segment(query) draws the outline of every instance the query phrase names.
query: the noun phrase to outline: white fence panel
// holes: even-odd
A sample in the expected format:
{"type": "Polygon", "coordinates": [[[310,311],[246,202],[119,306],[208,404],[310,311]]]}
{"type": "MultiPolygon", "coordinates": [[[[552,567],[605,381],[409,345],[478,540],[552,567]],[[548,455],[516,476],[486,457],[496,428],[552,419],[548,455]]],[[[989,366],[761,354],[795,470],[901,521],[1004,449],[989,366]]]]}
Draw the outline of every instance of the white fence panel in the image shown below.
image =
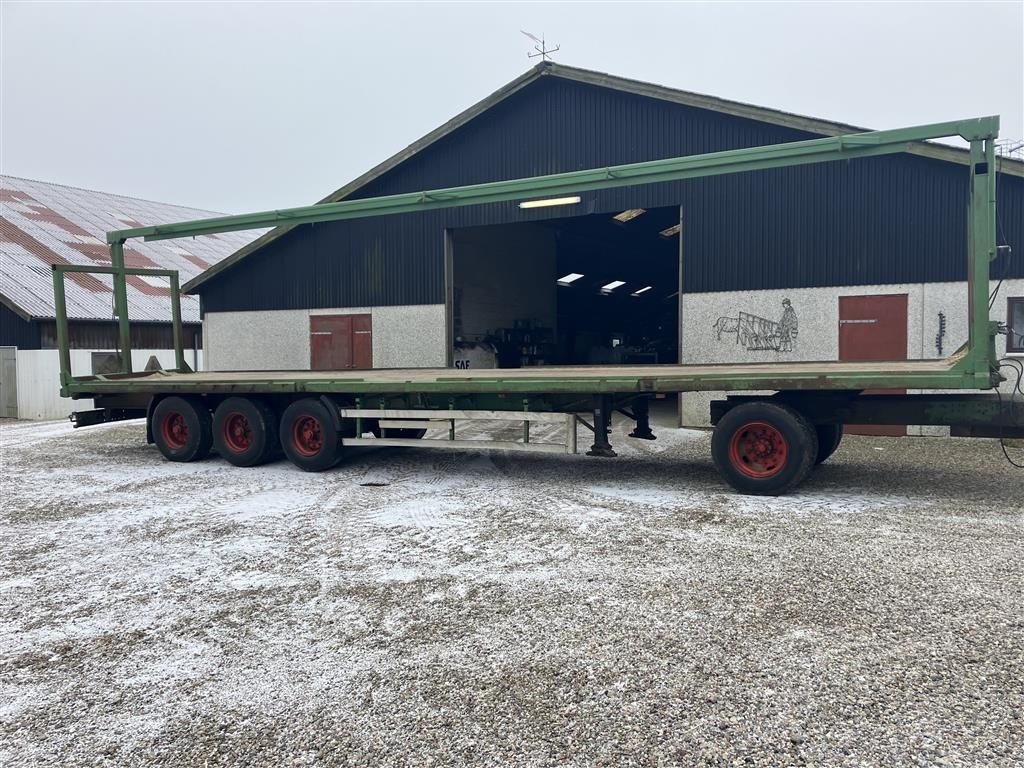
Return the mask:
{"type": "MultiPolygon", "coordinates": [[[[73,400],[60,397],[58,351],[54,349],[41,350],[17,350],[17,361],[18,417],[22,419],[49,420],[66,418],[72,411],[87,410],[94,407],[93,401],[88,399],[73,400]]],[[[164,368],[173,368],[175,363],[174,350],[170,349],[153,350],[133,350],[133,368],[138,371],[144,369],[151,356],[155,356],[164,368]]],[[[92,374],[92,352],[111,352],[111,350],[75,350],[70,351],[73,376],[82,376],[92,374]]],[[[192,351],[186,350],[186,362],[194,366],[192,351]]],[[[198,354],[198,363],[202,367],[202,350],[198,354]]]]}

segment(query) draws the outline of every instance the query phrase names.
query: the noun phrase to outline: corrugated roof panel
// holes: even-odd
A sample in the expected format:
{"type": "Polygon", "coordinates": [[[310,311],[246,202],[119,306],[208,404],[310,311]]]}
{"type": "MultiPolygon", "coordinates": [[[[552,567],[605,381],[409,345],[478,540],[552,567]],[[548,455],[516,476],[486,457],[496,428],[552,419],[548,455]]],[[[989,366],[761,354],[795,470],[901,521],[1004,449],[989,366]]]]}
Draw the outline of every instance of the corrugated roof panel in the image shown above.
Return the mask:
{"type": "MultiPolygon", "coordinates": [[[[223,214],[50,183],[0,175],[0,294],[29,316],[47,318],[55,316],[50,264],[110,265],[104,234],[110,230],[218,216],[223,214]]],[[[262,234],[263,230],[200,237],[181,242],[133,240],[126,244],[126,262],[130,265],[177,270],[183,284],[262,234]]],[[[66,281],[66,303],[69,317],[76,319],[113,320],[111,277],[102,275],[69,277],[66,281]]],[[[157,286],[158,281],[133,280],[127,288],[131,319],[141,321],[170,321],[170,294],[157,286]]],[[[200,320],[198,297],[181,296],[182,319],[190,323],[200,320]]]]}

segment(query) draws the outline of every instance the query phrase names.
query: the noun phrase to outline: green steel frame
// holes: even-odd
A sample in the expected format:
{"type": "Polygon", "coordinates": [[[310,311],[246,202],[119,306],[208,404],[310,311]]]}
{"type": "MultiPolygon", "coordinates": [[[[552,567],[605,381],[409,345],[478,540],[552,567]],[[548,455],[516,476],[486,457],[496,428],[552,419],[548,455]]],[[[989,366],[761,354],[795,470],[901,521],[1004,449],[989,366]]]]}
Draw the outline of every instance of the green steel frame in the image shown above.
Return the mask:
{"type": "MultiPolygon", "coordinates": [[[[275,226],[286,226],[572,194],[606,188],[656,183],[905,152],[916,142],[958,136],[970,143],[968,230],[969,341],[956,363],[942,370],[908,371],[904,368],[868,373],[822,363],[820,371],[802,372],[791,380],[795,389],[833,388],[900,387],[950,389],[987,389],[1001,381],[994,344],[998,324],[990,322],[987,304],[990,263],[996,256],[995,142],[999,126],[998,115],[894,130],[863,133],[475,185],[112,231],[107,234],[112,267],[54,266],[54,284],[60,354],[62,394],[74,397],[92,393],[154,392],[154,387],[184,391],[317,391],[378,392],[395,391],[393,383],[374,381],[371,373],[364,379],[332,379],[329,372],[322,379],[248,376],[235,383],[204,382],[198,376],[160,382],[131,379],[131,353],[126,288],[126,275],[159,275],[171,278],[177,372],[187,373],[182,347],[177,274],[172,271],[125,269],[123,247],[127,239],[159,240],[275,226]],[[71,377],[63,278],[64,272],[93,272],[113,275],[115,305],[119,323],[122,375],[117,377],[71,377]]],[[[714,375],[701,374],[698,381],[674,382],[672,376],[659,376],[654,366],[648,376],[584,380],[569,373],[558,379],[519,378],[464,381],[434,377],[428,382],[407,382],[399,392],[516,392],[681,391],[685,389],[757,389],[780,380],[780,371],[767,365],[762,372],[738,371],[730,376],[727,365],[714,375]]]]}
{"type": "Polygon", "coordinates": [[[75,380],[71,373],[69,330],[69,320],[66,308],[65,285],[65,273],[111,274],[113,279],[115,311],[119,326],[119,348],[123,373],[131,373],[131,343],[126,286],[126,276],[148,276],[168,278],[172,316],[172,335],[175,352],[175,370],[179,372],[191,372],[191,368],[185,363],[181,315],[179,276],[176,270],[137,268],[126,268],[123,255],[123,243],[111,247],[112,267],[55,264],[52,268],[55,303],[56,326],[62,393],[67,389],[73,389],[72,385],[75,380]]]}

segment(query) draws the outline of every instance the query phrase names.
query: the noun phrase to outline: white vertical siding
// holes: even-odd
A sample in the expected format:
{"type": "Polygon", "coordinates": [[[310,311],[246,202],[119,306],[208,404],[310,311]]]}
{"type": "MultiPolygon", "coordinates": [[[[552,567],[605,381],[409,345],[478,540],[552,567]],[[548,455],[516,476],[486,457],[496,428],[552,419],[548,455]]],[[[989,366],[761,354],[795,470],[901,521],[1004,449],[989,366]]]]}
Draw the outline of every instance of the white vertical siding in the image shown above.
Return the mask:
{"type": "MultiPolygon", "coordinates": [[[[17,363],[18,417],[22,419],[44,420],[65,418],[73,411],[90,409],[94,407],[92,400],[86,399],[74,400],[60,397],[59,386],[59,358],[57,349],[42,350],[17,350],[17,363]]],[[[164,368],[173,368],[175,364],[174,350],[160,349],[156,350],[133,350],[133,366],[135,370],[144,369],[151,356],[156,356],[164,368]]],[[[93,352],[111,352],[111,350],[71,350],[72,373],[79,376],[91,374],[91,356],[93,352]]],[[[186,362],[194,367],[193,353],[186,350],[186,362]]],[[[198,356],[201,368],[203,354],[200,349],[198,356]]]]}

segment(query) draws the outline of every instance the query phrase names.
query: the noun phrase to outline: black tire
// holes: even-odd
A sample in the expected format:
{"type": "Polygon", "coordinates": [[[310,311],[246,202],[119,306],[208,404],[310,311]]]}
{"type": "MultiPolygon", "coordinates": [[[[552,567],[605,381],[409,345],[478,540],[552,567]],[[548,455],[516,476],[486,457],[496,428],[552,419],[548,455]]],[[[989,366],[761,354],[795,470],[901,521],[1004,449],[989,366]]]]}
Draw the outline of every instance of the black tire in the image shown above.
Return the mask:
{"type": "Polygon", "coordinates": [[[280,441],[287,458],[294,464],[305,471],[316,472],[328,469],[336,465],[342,456],[341,435],[336,425],[336,415],[331,413],[319,399],[305,398],[289,405],[282,415],[280,423],[280,441]]]}
{"type": "Polygon", "coordinates": [[[209,410],[200,398],[171,396],[160,400],[150,414],[150,430],[154,441],[161,453],[167,460],[179,462],[190,462],[204,459],[209,455],[212,445],[212,419],[209,410]]]}
{"type": "Polygon", "coordinates": [[[241,397],[230,397],[220,403],[214,412],[212,425],[214,449],[228,462],[238,467],[248,467],[262,464],[272,459],[279,446],[277,417],[267,405],[259,401],[241,397]]]}
{"type": "Polygon", "coordinates": [[[712,455],[717,469],[730,486],[742,493],[757,495],[782,495],[793,489],[807,477],[814,465],[818,452],[817,435],[813,426],[796,410],[786,405],[761,401],[739,405],[727,412],[716,426],[712,438],[712,455]]]}
{"type": "Polygon", "coordinates": [[[843,425],[839,424],[833,425],[816,425],[815,428],[818,440],[818,449],[815,464],[819,465],[825,462],[838,448],[841,442],[843,434],[843,425]]]}

